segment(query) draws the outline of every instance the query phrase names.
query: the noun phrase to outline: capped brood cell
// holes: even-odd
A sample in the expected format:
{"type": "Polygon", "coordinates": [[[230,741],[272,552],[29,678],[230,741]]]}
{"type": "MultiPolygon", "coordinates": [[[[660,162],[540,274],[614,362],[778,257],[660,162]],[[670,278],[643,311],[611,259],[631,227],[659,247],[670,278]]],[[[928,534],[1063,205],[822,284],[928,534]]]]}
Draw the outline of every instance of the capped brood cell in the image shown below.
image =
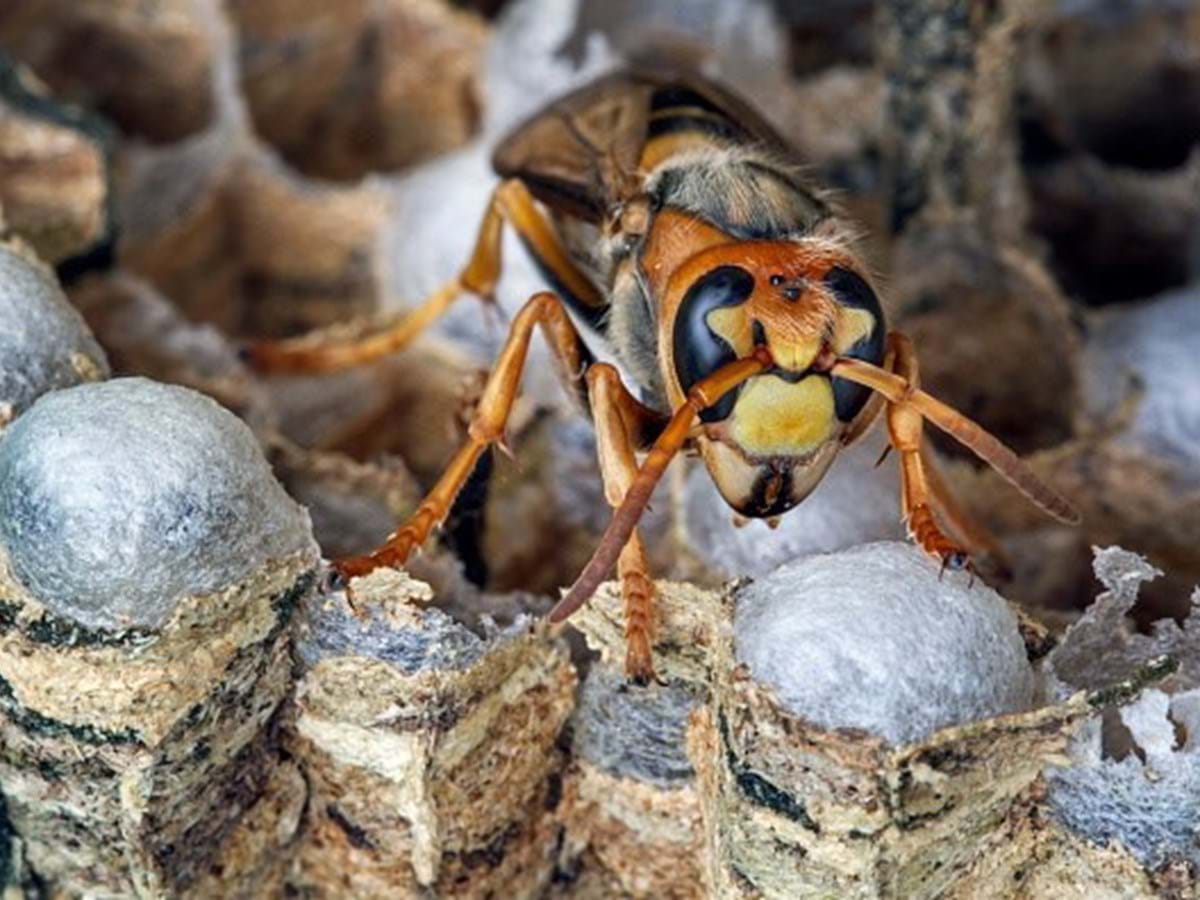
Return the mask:
{"type": "MultiPolygon", "coordinates": [[[[276,483],[248,428],[213,401],[190,390],[134,378],[60,389],[43,397],[9,427],[0,440],[0,740],[0,774],[10,820],[34,874],[55,890],[70,894],[182,894],[206,876],[225,839],[268,792],[281,762],[276,714],[291,688],[290,621],[298,598],[309,586],[317,555],[306,514],[276,483]]],[[[254,868],[243,851],[239,866],[254,868]]]]}
{"type": "Polygon", "coordinates": [[[65,298],[53,272],[20,242],[0,243],[0,428],[31,405],[41,395],[49,391],[107,377],[109,373],[108,360],[80,315],[65,298]]]}

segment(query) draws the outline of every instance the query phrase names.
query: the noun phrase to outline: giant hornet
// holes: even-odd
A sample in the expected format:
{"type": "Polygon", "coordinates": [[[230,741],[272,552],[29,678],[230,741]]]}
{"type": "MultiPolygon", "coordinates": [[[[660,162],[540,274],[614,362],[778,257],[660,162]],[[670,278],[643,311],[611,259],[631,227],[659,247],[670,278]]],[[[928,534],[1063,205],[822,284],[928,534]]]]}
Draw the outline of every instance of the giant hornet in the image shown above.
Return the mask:
{"type": "Polygon", "coordinates": [[[356,365],[399,349],[466,292],[490,301],[501,271],[501,232],[505,224],[516,232],[553,291],[534,295],[515,317],[469,426],[468,439],[411,518],[370,555],[336,561],[334,567],[344,581],[382,566],[401,565],[443,520],[484,450],[502,440],[535,327],[540,326],[594,422],[606,498],[616,512],[589,564],[549,615],[560,622],[585,602],[616,564],[623,597],[629,678],[650,680],[654,589],[636,525],[653,488],[675,454],[686,445],[698,452],[723,497],[741,516],[771,518],[785,513],[811,493],[841,449],[865,434],[885,405],[887,428],[902,471],[902,511],[911,539],[946,568],[969,566],[968,552],[987,549],[986,534],[965,515],[934,471],[921,444],[925,419],[963,443],[1048,514],[1068,524],[1079,520],[1072,506],[980,426],[921,390],[912,341],[886,328],[883,310],[849,231],[824,196],[803,178],[795,152],[755,111],[725,90],[697,76],[632,70],[606,76],[558,100],[514,130],[495,150],[493,164],[500,178],[462,272],[402,319],[349,340],[319,333],[249,347],[251,361],[264,370],[321,371],[356,365]],[[619,367],[595,360],[601,355],[617,360],[619,367]]]}

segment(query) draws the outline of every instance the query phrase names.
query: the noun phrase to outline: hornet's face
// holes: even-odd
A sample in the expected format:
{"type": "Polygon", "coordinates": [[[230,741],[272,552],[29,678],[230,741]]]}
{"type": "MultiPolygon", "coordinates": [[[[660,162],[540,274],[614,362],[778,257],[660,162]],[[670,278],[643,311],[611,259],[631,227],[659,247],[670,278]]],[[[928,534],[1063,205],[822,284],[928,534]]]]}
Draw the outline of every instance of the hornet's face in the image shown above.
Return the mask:
{"type": "Polygon", "coordinates": [[[692,385],[721,366],[766,345],[776,367],[746,381],[702,413],[698,447],[711,476],[725,500],[740,514],[750,517],[774,517],[792,508],[811,492],[834,459],[847,425],[864,409],[869,390],[813,368],[823,350],[882,364],[884,351],[885,322],[876,296],[849,257],[822,245],[763,242],[717,247],[688,261],[670,304],[669,346],[661,358],[671,361],[665,374],[673,405],[679,405],[692,385]]]}

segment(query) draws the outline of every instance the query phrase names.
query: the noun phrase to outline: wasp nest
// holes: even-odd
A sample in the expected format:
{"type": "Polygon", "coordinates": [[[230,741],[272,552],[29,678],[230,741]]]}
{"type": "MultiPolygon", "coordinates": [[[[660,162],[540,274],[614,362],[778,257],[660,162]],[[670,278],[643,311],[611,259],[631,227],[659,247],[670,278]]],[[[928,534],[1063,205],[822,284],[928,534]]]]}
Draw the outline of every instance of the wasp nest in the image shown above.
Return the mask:
{"type": "Polygon", "coordinates": [[[574,621],[600,658],[591,665],[581,688],[578,707],[572,720],[572,759],[565,775],[559,815],[565,829],[559,866],[560,895],[597,898],[615,896],[692,898],[704,896],[701,800],[693,765],[686,753],[686,735],[689,718],[707,699],[704,662],[703,606],[709,595],[683,585],[664,586],[670,601],[659,610],[658,643],[678,650],[660,659],[660,682],[640,689],[627,683],[623,674],[624,646],[619,590],[612,584],[602,587],[592,604],[574,621]]]}
{"type": "Polygon", "coordinates": [[[407,576],[385,570],[352,582],[354,607],[344,593],[315,598],[306,608],[297,651],[306,669],[297,687],[291,750],[304,769],[310,786],[308,831],[298,857],[296,884],[327,896],[385,897],[430,891],[439,896],[532,896],[548,884],[552,874],[555,826],[548,808],[563,760],[555,742],[572,705],[576,677],[563,649],[531,631],[531,620],[521,615],[509,627],[479,637],[440,609],[428,606],[433,591],[407,576]]]}
{"type": "Polygon", "coordinates": [[[82,279],[70,290],[70,302],[80,311],[108,356],[115,374],[138,374],[164,382],[186,386],[211,396],[258,431],[268,430],[278,419],[266,389],[241,361],[234,341],[210,324],[190,321],[146,280],[119,270],[82,279]]]}
{"type": "Polygon", "coordinates": [[[1072,721],[1086,715],[1087,705],[1031,712],[1033,680],[1014,614],[995,593],[956,577],[938,582],[936,569],[909,546],[885,543],[795,562],[737,591],[732,623],[716,620],[713,703],[697,719],[689,740],[705,785],[710,877],[716,893],[737,896],[831,894],[849,897],[930,897],[981,887],[973,866],[1007,850],[1009,821],[1037,779],[1046,758],[1064,747],[1072,721]]]}
{"type": "Polygon", "coordinates": [[[0,246],[0,773],[0,886],[61,895],[673,897],[1195,897],[1199,654],[1193,584],[1200,578],[1194,285],[1197,206],[1195,10],[1178,3],[964,4],[942,0],[834,4],[396,0],[24,0],[0,9],[0,47],[32,67],[57,96],[0,66],[0,199],[5,227],[55,265],[96,341],[25,244],[0,246]],[[916,335],[925,386],[998,431],[1084,509],[1078,531],[1047,524],[996,476],[943,453],[947,478],[1000,538],[1017,574],[1004,597],[1062,609],[1090,602],[1092,563],[1107,590],[1050,652],[1054,640],[965,572],[945,574],[900,541],[896,467],[873,468],[885,444],[879,433],[846,451],[811,497],[779,522],[736,525],[702,469],[665,481],[642,525],[653,572],[696,583],[660,582],[654,654],[661,684],[626,685],[620,592],[610,583],[574,620],[594,654],[568,649],[531,621],[588,558],[608,520],[587,420],[560,418],[564,397],[539,339],[505,438],[517,457],[480,464],[441,535],[404,573],[381,571],[343,591],[307,590],[317,558],[373,548],[443,471],[514,311],[545,281],[510,235],[495,308],[461,300],[413,347],[350,373],[261,377],[239,361],[238,341],[333,325],[359,334],[368,317],[404,310],[460,271],[495,181],[488,160],[497,137],[551,98],[622,60],[671,57],[719,76],[773,119],[869,233],[863,254],[886,287],[889,320],[916,335]],[[106,378],[110,367],[208,393],[254,428],[280,482],[311,516],[282,494],[252,437],[216,406],[179,387],[106,378]],[[60,101],[77,98],[111,117],[112,130],[94,130],[60,101]],[[108,204],[121,228],[115,267],[75,277],[104,263],[108,204]],[[1120,541],[1152,554],[1167,576],[1122,550],[1090,551],[1120,541]]]}
{"type": "Polygon", "coordinates": [[[213,6],[191,0],[81,0],[32,0],[7,6],[0,14],[0,47],[27,62],[60,95],[98,108],[128,131],[159,141],[175,140],[204,128],[212,115],[214,103],[211,81],[215,51],[211,22],[213,6]]]}
{"type": "Polygon", "coordinates": [[[38,397],[49,391],[107,377],[109,370],[108,360],[81,317],[64,296],[52,271],[22,244],[11,242],[0,244],[0,428],[31,405],[38,397]]]}
{"type": "Polygon", "coordinates": [[[479,124],[478,74],[486,33],[482,20],[433,0],[386,0],[380,4],[355,0],[329,7],[290,0],[234,0],[227,7],[240,32],[241,79],[256,130],[298,168],[318,177],[353,179],[371,171],[396,169],[463,144],[479,124]]]}
{"type": "MultiPolygon", "coordinates": [[[[563,805],[571,884],[583,895],[781,897],[1089,896],[1079,886],[1148,898],[1172,878],[1187,886],[1189,806],[1178,804],[1194,787],[1186,748],[1177,748],[1164,785],[1156,785],[1135,756],[1115,769],[1094,744],[1103,706],[1128,702],[1150,678],[1169,691],[1190,677],[1186,667],[1174,674],[1165,650],[1183,656],[1184,639],[1132,640],[1127,666],[1088,690],[1055,687],[1064,671],[1079,682],[1076,659],[1113,659],[1105,623],[1125,610],[1102,597],[1106,617],[1072,636],[1046,662],[1047,632],[1015,614],[995,593],[958,572],[939,581],[934,567],[908,546],[880,544],[802,560],[721,595],[661,582],[656,660],[666,684],[643,691],[616,686],[608,669],[623,651],[619,593],[606,587],[580,615],[579,625],[602,656],[584,682],[563,805]],[[687,760],[665,749],[686,726],[687,760]],[[1115,813],[1133,789],[1140,818],[1115,813]]],[[[1148,690],[1142,703],[1153,703],[1150,750],[1163,752],[1167,727],[1195,719],[1191,693],[1167,695],[1148,690]]],[[[1121,603],[1131,602],[1124,559],[1108,565],[1100,556],[1097,569],[1126,585],[1121,603]]]]}
{"type": "Polygon", "coordinates": [[[786,709],[824,728],[857,728],[876,734],[895,744],[919,741],[938,728],[1029,709],[1034,701],[1034,678],[1012,609],[997,593],[979,582],[964,586],[962,576],[943,577],[920,552],[904,543],[868,544],[835,554],[806,557],[785,565],[738,591],[734,633],[736,655],[757,681],[770,685],[786,709]]]}
{"type": "Polygon", "coordinates": [[[1050,244],[1050,263],[1065,289],[1088,305],[1139,300],[1182,285],[1195,277],[1195,230],[1200,219],[1200,158],[1193,149],[1200,132],[1200,60],[1195,51],[1195,36],[1200,25],[1200,9],[1189,3],[1083,4],[1035,6],[1019,44],[1018,76],[1023,150],[1028,161],[1033,230],[1050,244]]]}
{"type": "Polygon", "coordinates": [[[155,285],[193,319],[213,323],[232,335],[286,335],[374,311],[378,304],[376,236],[385,207],[379,191],[366,186],[346,188],[307,184],[258,152],[243,137],[218,128],[192,142],[166,150],[146,151],[133,159],[120,201],[125,225],[119,255],[123,264],[155,285]]]}
{"type": "Polygon", "coordinates": [[[32,245],[41,257],[54,264],[85,252],[109,236],[110,223],[107,156],[112,138],[105,128],[86,114],[53,100],[30,73],[0,57],[0,206],[6,226],[32,245]]]}
{"type": "Polygon", "coordinates": [[[0,762],[8,819],[19,835],[24,858],[39,877],[74,895],[178,894],[201,882],[219,856],[236,872],[261,877],[272,841],[248,841],[238,824],[247,815],[266,817],[289,806],[280,756],[277,715],[292,686],[288,623],[316,556],[306,515],[276,484],[248,428],[214,402],[193,392],[140,379],[124,379],[50,392],[15,421],[0,441],[0,722],[5,750],[0,762]]]}

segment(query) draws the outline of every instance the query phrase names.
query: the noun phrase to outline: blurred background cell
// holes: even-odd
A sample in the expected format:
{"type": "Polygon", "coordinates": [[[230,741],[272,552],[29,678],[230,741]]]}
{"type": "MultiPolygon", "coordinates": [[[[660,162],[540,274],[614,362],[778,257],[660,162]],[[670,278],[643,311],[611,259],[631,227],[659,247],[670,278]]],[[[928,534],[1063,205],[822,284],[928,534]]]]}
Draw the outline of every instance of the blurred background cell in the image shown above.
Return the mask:
{"type": "Polygon", "coordinates": [[[216,51],[212,31],[216,9],[213,0],[25,0],[0,6],[0,48],[28,64],[58,95],[96,109],[114,120],[125,132],[157,142],[174,141],[204,129],[211,121],[214,105],[211,79],[216,51]]]}
{"type": "Polygon", "coordinates": [[[314,177],[354,180],[369,172],[401,169],[459,146],[477,131],[480,117],[479,72],[487,31],[479,17],[434,0],[356,0],[334,4],[295,0],[228,0],[225,6],[238,31],[241,81],[255,130],[297,168],[314,177]]]}
{"type": "Polygon", "coordinates": [[[101,120],[74,105],[56,99],[28,68],[15,63],[0,51],[0,206],[4,210],[6,226],[30,244],[44,260],[58,266],[61,274],[69,274],[79,256],[111,254],[114,224],[111,207],[110,177],[111,132],[101,120]]]}
{"type": "Polygon", "coordinates": [[[0,426],[6,425],[47,392],[105,378],[110,372],[108,358],[79,313],[67,300],[52,270],[25,245],[15,242],[0,244],[0,426]]]}

